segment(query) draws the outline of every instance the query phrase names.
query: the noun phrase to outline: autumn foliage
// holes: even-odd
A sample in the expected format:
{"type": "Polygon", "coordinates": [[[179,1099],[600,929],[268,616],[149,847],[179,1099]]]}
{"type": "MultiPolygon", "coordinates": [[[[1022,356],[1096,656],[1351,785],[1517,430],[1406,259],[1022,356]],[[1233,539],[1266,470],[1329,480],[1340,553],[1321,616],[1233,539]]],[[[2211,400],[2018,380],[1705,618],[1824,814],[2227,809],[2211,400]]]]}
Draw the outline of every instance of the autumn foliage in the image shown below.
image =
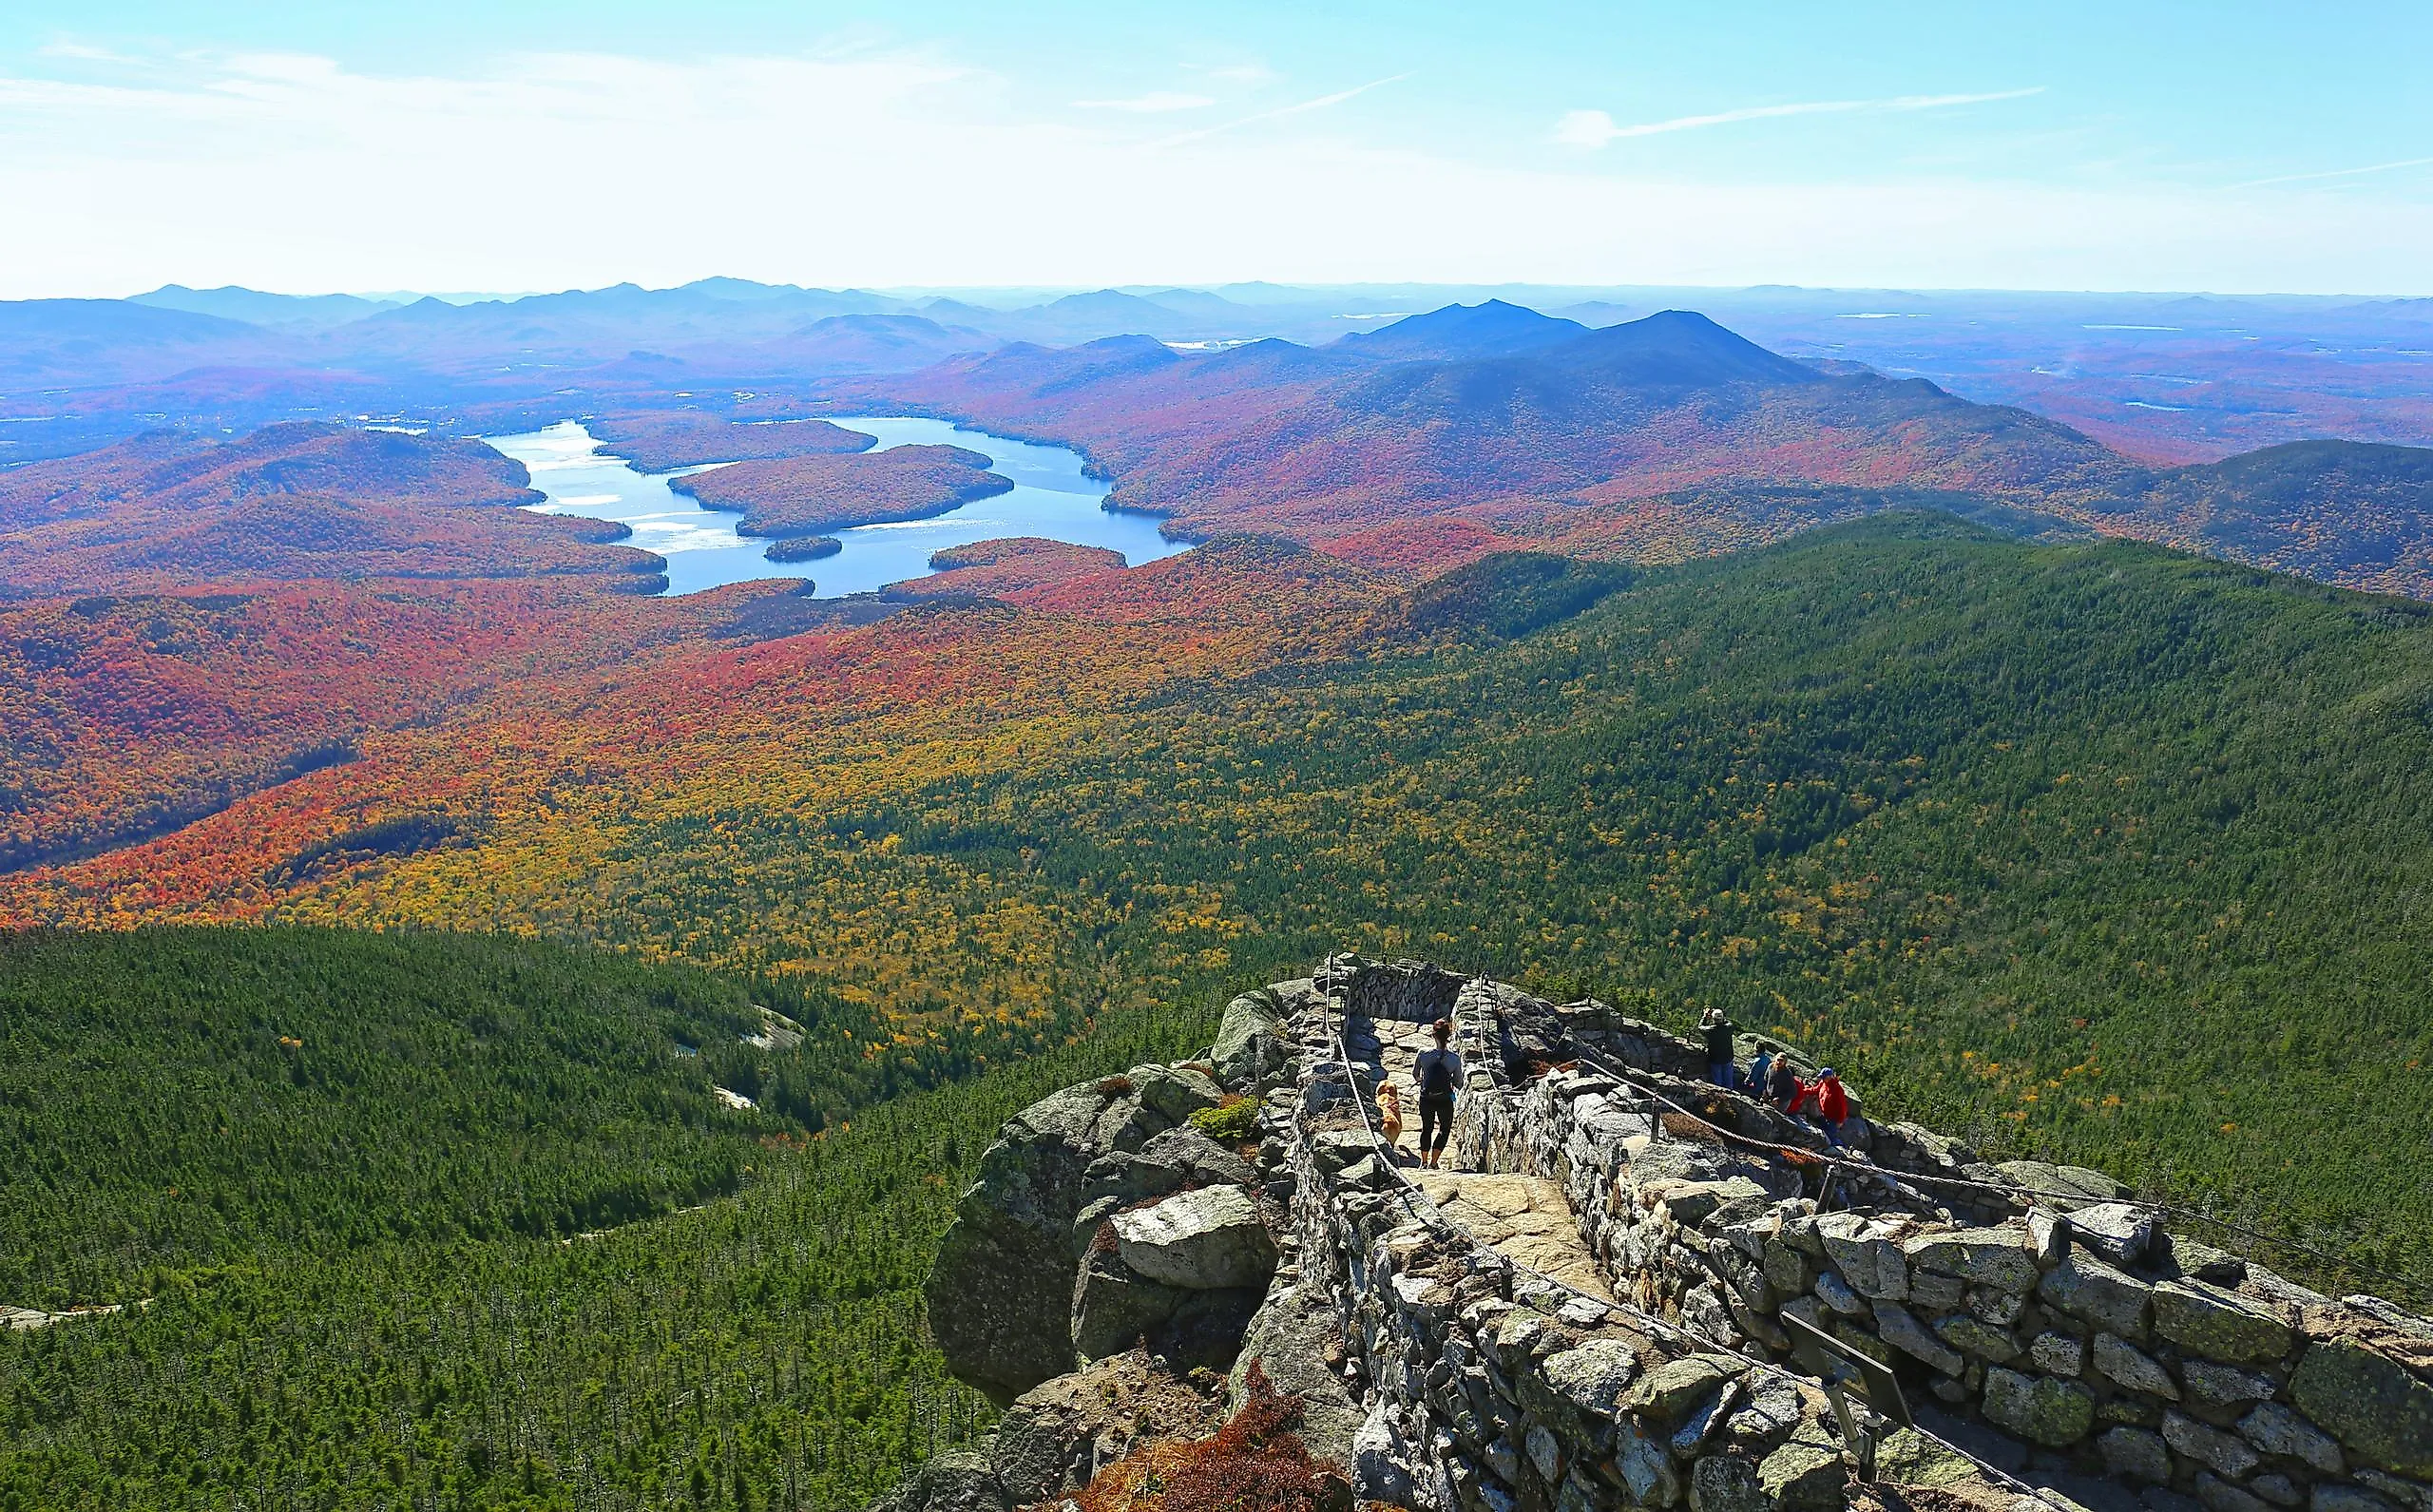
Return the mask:
{"type": "Polygon", "coordinates": [[[1352,1490],[1339,1472],[1313,1460],[1295,1433],[1301,1413],[1298,1398],[1279,1395],[1255,1361],[1247,1371],[1248,1401],[1218,1432],[1205,1440],[1159,1443],[1139,1450],[1099,1471],[1076,1498],[1081,1512],[1350,1512],[1352,1490]]]}

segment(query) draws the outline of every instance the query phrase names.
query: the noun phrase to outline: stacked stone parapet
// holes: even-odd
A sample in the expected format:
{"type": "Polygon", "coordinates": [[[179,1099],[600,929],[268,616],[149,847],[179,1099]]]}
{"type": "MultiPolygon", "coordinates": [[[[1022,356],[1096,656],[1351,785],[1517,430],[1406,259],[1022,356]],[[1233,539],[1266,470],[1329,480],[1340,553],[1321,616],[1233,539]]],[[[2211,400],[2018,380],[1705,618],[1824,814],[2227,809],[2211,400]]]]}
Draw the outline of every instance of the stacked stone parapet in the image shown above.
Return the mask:
{"type": "MultiPolygon", "coordinates": [[[[1763,1102],[1670,1075],[1693,1043],[1607,1022],[1569,1044],[1580,1058],[1467,1101],[1456,1128],[1456,1153],[1476,1169],[1527,1172],[1562,1181],[1588,1246],[1617,1295],[1727,1348],[1813,1366],[1783,1320],[1797,1319],[1889,1366],[1923,1406],[2000,1431],[2039,1467],[2191,1497],[2212,1512],[2433,1512],[2433,1326],[2374,1297],[2329,1298],[2181,1234],[2099,1172],[2025,1162],[1993,1165],[1930,1130],[1853,1119],[1849,1136],[1870,1158],[1846,1162],[1763,1102]]],[[[1589,1016],[1543,1005],[1557,1019],[1589,1016]]]]}
{"type": "Polygon", "coordinates": [[[1764,1102],[1702,1083],[1704,1046],[1592,1003],[1550,1005],[1509,986],[1417,964],[1333,957],[1312,975],[1235,999],[1208,1059],[1071,1087],[1014,1119],[964,1200],[930,1291],[964,1309],[941,1341],[959,1372],[1016,1399],[994,1441],[941,1460],[895,1499],[897,1512],[1053,1503],[1146,1432],[1141,1420],[1093,1422],[1159,1390],[1174,1424],[1229,1353],[1230,1389],[1211,1413],[1243,1405],[1255,1369],[1299,1401],[1311,1451],[1341,1469],[1346,1498],[1437,1512],[1592,1512],[1636,1506],[1711,1512],[1830,1512],[1907,1505],[2016,1512],[2084,1502],[2168,1512],[2433,1512],[2433,1325],[2371,1297],[2328,1298],[2176,1234],[2100,1172],[2030,1162],[1984,1163],[1962,1143],[1914,1125],[1849,1120],[1853,1158],[1764,1102]],[[1376,1132],[1386,1057],[1377,1024],[1455,1019],[1468,1068],[1451,1165],[1562,1193],[1587,1256],[1556,1280],[1439,1209],[1376,1132]],[[1882,1364],[1921,1426],[1895,1429],[1895,1403],[1828,1406],[1836,1353],[1882,1364]],[[1254,1140],[1219,1149],[1188,1122],[1259,1096],[1254,1140]],[[1801,1326],[1836,1341],[1821,1354],[1801,1326]]]}

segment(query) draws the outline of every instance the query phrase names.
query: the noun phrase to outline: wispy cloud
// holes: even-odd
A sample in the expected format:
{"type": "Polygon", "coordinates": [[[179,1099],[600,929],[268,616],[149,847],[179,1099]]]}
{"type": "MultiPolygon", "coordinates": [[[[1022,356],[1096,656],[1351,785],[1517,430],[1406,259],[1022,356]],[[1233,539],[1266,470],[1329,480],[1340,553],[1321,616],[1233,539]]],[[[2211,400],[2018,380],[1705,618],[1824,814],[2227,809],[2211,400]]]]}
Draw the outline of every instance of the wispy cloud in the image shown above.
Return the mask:
{"type": "Polygon", "coordinates": [[[65,40],[47,44],[38,49],[38,55],[48,58],[129,65],[137,60],[99,47],[65,40]]]}
{"type": "Polygon", "coordinates": [[[1179,65],[1184,70],[1202,74],[1219,82],[1253,86],[1262,86],[1274,82],[1280,77],[1274,70],[1260,62],[1253,62],[1218,66],[1186,63],[1179,65]]]}
{"type": "Polygon", "coordinates": [[[1075,108],[1106,109],[1138,113],[1163,113],[1201,108],[1216,103],[1211,96],[1167,91],[1153,91],[1137,97],[1123,99],[1074,101],[1075,108]]]}
{"type": "Polygon", "coordinates": [[[1150,147],[1160,148],[1200,140],[1255,124],[1334,106],[1375,88],[1400,81],[1410,76],[1405,73],[1386,77],[1330,94],[1255,113],[1201,129],[1176,134],[1151,143],[1150,147]]]}
{"type": "Polygon", "coordinates": [[[2269,177],[2232,184],[2229,188],[2239,189],[2295,182],[2341,179],[2433,164],[2433,157],[2420,157],[2357,167],[2269,177]]]}
{"type": "Polygon", "coordinates": [[[1600,149],[1615,140],[1651,136],[1767,119],[1830,113],[1920,111],[2018,99],[2043,93],[2043,86],[1987,93],[1903,96],[1880,99],[1806,102],[1749,107],[1632,124],[1619,124],[1603,109],[1582,109],[1567,112],[1558,123],[1553,138],[1562,144],[1600,149]]]}

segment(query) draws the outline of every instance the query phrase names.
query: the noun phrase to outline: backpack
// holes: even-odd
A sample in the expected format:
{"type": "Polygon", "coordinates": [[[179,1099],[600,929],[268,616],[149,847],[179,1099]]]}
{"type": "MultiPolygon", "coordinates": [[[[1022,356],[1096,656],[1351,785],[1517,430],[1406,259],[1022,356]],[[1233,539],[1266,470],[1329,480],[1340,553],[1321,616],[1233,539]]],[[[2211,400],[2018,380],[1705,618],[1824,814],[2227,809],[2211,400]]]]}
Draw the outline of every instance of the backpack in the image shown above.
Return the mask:
{"type": "Polygon", "coordinates": [[[1447,1053],[1437,1050],[1423,1069],[1421,1076],[1421,1090],[1424,1098],[1438,1099],[1451,1099],[1455,1091],[1447,1053]]]}

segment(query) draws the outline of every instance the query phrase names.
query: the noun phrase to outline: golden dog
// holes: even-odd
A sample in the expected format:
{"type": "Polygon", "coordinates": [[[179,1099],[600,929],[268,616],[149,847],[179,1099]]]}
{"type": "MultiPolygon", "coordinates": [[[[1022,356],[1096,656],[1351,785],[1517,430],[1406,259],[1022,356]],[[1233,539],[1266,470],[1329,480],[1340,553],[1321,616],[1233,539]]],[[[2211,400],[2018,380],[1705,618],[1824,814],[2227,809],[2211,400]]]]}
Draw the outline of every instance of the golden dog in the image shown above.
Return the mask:
{"type": "Polygon", "coordinates": [[[1377,1092],[1380,1114],[1380,1131],[1389,1149],[1398,1152],[1403,1127],[1403,1119],[1399,1086],[1389,1081],[1380,1085],[1377,1092]]]}

